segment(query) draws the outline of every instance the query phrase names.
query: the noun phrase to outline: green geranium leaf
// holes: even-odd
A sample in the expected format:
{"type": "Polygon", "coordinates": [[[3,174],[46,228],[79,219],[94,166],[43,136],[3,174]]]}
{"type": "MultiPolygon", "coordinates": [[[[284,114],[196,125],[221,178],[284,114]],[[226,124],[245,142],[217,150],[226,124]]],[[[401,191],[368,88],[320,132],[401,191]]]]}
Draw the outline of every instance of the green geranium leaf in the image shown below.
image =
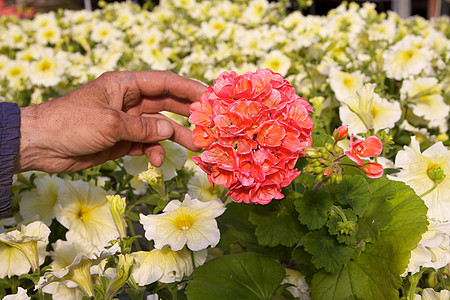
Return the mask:
{"type": "Polygon", "coordinates": [[[325,134],[312,134],[312,147],[323,147],[327,143],[333,144],[334,142],[333,138],[329,135],[325,134]]]}
{"type": "MultiPolygon", "coordinates": [[[[401,182],[390,181],[384,177],[374,181],[370,186],[372,193],[376,195],[372,200],[379,202],[385,197],[391,197],[388,201],[391,205],[390,212],[386,213],[384,206],[378,206],[378,211],[376,211],[379,215],[388,214],[392,215],[384,229],[380,231],[379,237],[371,243],[367,243],[364,250],[355,258],[332,274],[321,271],[314,275],[311,286],[313,299],[324,300],[338,300],[358,297],[362,299],[399,299],[398,289],[401,283],[401,275],[407,267],[411,252],[417,245],[422,235],[427,229],[427,219],[426,215],[427,209],[422,199],[409,187],[401,182]],[[395,191],[392,198],[391,194],[391,190],[395,191]],[[387,193],[381,191],[388,191],[387,193]]],[[[375,214],[375,208],[371,209],[371,214],[375,214]]]]}
{"type": "Polygon", "coordinates": [[[357,240],[364,240],[367,242],[371,242],[377,239],[381,230],[387,226],[391,220],[393,207],[391,202],[387,201],[396,195],[396,189],[386,180],[375,180],[369,185],[372,195],[372,197],[367,207],[363,216],[358,220],[359,230],[357,236],[357,240]]]}
{"type": "Polygon", "coordinates": [[[230,252],[233,244],[238,243],[245,247],[257,246],[258,242],[254,233],[256,228],[253,224],[249,222],[249,215],[252,205],[243,203],[235,203],[233,202],[228,204],[224,214],[217,218],[219,229],[221,233],[221,238],[219,244],[221,247],[230,252]]]}
{"type": "Polygon", "coordinates": [[[306,236],[304,246],[306,251],[313,255],[312,261],[317,268],[324,268],[325,271],[333,273],[340,269],[344,264],[348,263],[355,250],[356,247],[352,247],[341,244],[337,242],[335,237],[329,235],[326,229],[322,228],[321,230],[308,233],[306,236]]]}
{"type": "Polygon", "coordinates": [[[348,223],[345,225],[342,219],[338,214],[332,214],[327,222],[328,232],[332,235],[336,235],[338,242],[347,244],[348,245],[354,245],[357,243],[356,234],[358,230],[357,217],[355,213],[352,209],[341,209],[346,218],[348,223]]]}
{"type": "Polygon", "coordinates": [[[285,272],[283,267],[272,259],[260,254],[250,252],[224,256],[213,259],[197,269],[193,273],[193,279],[189,281],[186,290],[186,294],[190,300],[242,299],[270,299],[278,287],[285,276],[285,272]]]}
{"type": "Polygon", "coordinates": [[[301,237],[307,233],[307,229],[298,221],[298,214],[294,207],[294,200],[300,197],[301,195],[294,192],[289,192],[284,199],[277,201],[272,201],[270,204],[262,206],[254,206],[251,211],[249,220],[255,225],[257,226],[255,233],[257,237],[259,244],[272,247],[280,245],[291,247],[298,243],[301,237]]]}
{"type": "Polygon", "coordinates": [[[341,183],[337,185],[336,190],[336,198],[339,204],[344,205],[348,205],[353,208],[353,209],[358,216],[362,216],[367,206],[371,196],[369,185],[364,177],[356,175],[345,175],[341,183]]]}
{"type": "Polygon", "coordinates": [[[299,214],[298,218],[302,224],[307,225],[310,230],[314,230],[323,227],[326,223],[328,217],[328,213],[330,209],[333,204],[333,200],[328,192],[323,190],[319,190],[317,191],[306,191],[303,197],[299,197],[295,202],[296,209],[299,214]]]}

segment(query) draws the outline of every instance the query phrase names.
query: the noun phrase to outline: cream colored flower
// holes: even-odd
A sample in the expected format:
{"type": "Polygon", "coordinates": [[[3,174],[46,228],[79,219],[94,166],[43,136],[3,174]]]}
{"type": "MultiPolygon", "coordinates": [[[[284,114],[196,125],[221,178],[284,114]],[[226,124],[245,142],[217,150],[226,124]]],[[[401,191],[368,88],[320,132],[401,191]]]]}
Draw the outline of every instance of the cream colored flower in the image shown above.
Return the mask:
{"type": "Polygon", "coordinates": [[[423,77],[415,79],[405,80],[400,91],[402,100],[410,103],[408,105],[417,116],[422,117],[429,122],[429,127],[440,127],[442,132],[447,131],[450,111],[450,106],[446,104],[442,95],[441,94],[441,89],[437,79],[433,77],[423,77]]]}
{"type": "Polygon", "coordinates": [[[311,290],[307,283],[306,284],[305,276],[301,273],[299,271],[287,268],[285,268],[286,274],[286,275],[281,284],[285,283],[289,283],[294,285],[287,288],[287,290],[296,298],[294,299],[306,300],[310,300],[311,298],[311,290]]]}
{"type": "Polygon", "coordinates": [[[45,175],[43,178],[37,178],[34,182],[36,188],[22,193],[22,197],[20,203],[20,213],[24,219],[31,219],[36,216],[49,227],[54,217],[53,209],[57,201],[57,193],[59,186],[63,183],[62,179],[53,175],[45,175]]]}
{"type": "Polygon", "coordinates": [[[27,295],[27,291],[21,287],[19,286],[17,289],[17,293],[15,294],[11,294],[6,296],[1,299],[3,300],[23,300],[32,299],[27,295]]]}
{"type": "MultiPolygon", "coordinates": [[[[164,161],[160,168],[163,174],[163,180],[166,181],[173,179],[177,174],[177,170],[180,170],[184,165],[188,157],[188,153],[186,149],[178,144],[170,141],[161,141],[160,143],[163,147],[165,151],[165,156],[164,161]]],[[[141,173],[147,171],[149,162],[148,158],[145,156],[126,156],[123,158],[124,164],[124,168],[130,175],[137,176],[141,173]]]]}
{"type": "MultiPolygon", "coordinates": [[[[51,266],[52,270],[47,272],[40,279],[36,287],[39,289],[44,288],[50,284],[56,282],[66,285],[69,289],[79,287],[88,297],[93,296],[93,288],[90,270],[92,266],[97,264],[107,257],[111,256],[118,250],[118,246],[114,246],[109,249],[100,249],[94,246],[81,240],[76,241],[66,241],[58,240],[53,245],[53,251],[49,253],[52,258],[51,266]]],[[[46,292],[56,291],[54,284],[46,292]]]]}
{"type": "MultiPolygon", "coordinates": [[[[131,253],[135,260],[135,264],[132,271],[132,275],[136,282],[141,286],[147,285],[157,281],[164,283],[169,283],[179,281],[185,276],[189,276],[193,272],[194,268],[192,262],[191,252],[189,252],[185,247],[178,251],[171,250],[169,246],[161,250],[155,249],[149,252],[145,251],[140,251],[131,253]]],[[[207,254],[207,249],[193,252],[195,267],[203,265],[206,260],[207,254]]]]}
{"type": "Polygon", "coordinates": [[[421,153],[419,142],[412,136],[410,147],[405,146],[404,149],[398,152],[395,159],[395,167],[400,168],[400,172],[393,175],[388,176],[390,179],[404,182],[412,188],[424,201],[428,208],[428,217],[440,221],[445,222],[450,220],[450,151],[440,142],[436,143],[421,153]]]}
{"type": "Polygon", "coordinates": [[[25,81],[28,77],[28,72],[29,64],[24,61],[9,61],[3,68],[3,70],[0,70],[3,74],[2,76],[6,78],[8,82],[9,87],[20,90],[25,88],[25,81]]]}
{"type": "Polygon", "coordinates": [[[262,20],[269,6],[269,3],[265,0],[253,0],[249,2],[248,6],[243,13],[243,15],[245,15],[247,20],[251,22],[252,24],[256,24],[262,20]]]}
{"type": "Polygon", "coordinates": [[[374,119],[372,113],[373,100],[376,95],[374,91],[376,84],[365,84],[364,86],[356,91],[355,95],[345,98],[343,102],[348,108],[351,112],[358,116],[361,122],[366,128],[364,132],[374,128],[374,119]]]}
{"type": "MultiPolygon", "coordinates": [[[[21,225],[20,230],[16,229],[11,231],[5,232],[0,234],[0,242],[17,249],[21,251],[27,259],[33,270],[33,271],[40,267],[38,266],[43,263],[45,255],[42,255],[42,248],[45,248],[48,242],[48,237],[50,233],[50,229],[41,221],[36,221],[26,225],[21,225]]],[[[10,255],[16,256],[18,255],[9,250],[10,255]]]]}
{"type": "MultiPolygon", "coordinates": [[[[389,129],[394,127],[396,122],[400,119],[402,112],[398,101],[391,102],[386,99],[382,98],[376,93],[374,92],[370,109],[370,113],[372,117],[373,127],[375,132],[382,129],[389,129]]],[[[349,133],[364,133],[368,131],[368,129],[357,113],[352,112],[347,105],[342,105],[339,109],[339,113],[342,124],[349,125],[349,133]]]]}
{"type": "Polygon", "coordinates": [[[196,168],[193,176],[189,178],[187,185],[188,192],[192,197],[201,200],[199,201],[207,202],[213,200],[217,198],[219,188],[217,185],[213,186],[208,179],[206,173],[201,170],[196,164],[195,166],[196,168]]]}
{"type": "Polygon", "coordinates": [[[431,288],[430,288],[423,289],[422,294],[423,295],[417,295],[417,293],[414,297],[414,300],[450,300],[450,291],[448,290],[440,290],[440,292],[438,292],[431,288]]]}
{"type": "Polygon", "coordinates": [[[261,69],[264,68],[268,68],[272,70],[273,72],[281,74],[282,76],[286,76],[289,69],[291,65],[291,62],[289,58],[280,51],[278,50],[274,50],[263,56],[265,57],[259,62],[259,66],[261,69]]]}
{"type": "Polygon", "coordinates": [[[411,253],[411,257],[407,268],[402,276],[406,276],[409,272],[413,274],[419,272],[421,267],[429,267],[438,269],[447,265],[450,261],[450,222],[438,222],[430,218],[429,222],[428,231],[423,234],[421,240],[416,248],[411,253]]]}
{"type": "Polygon", "coordinates": [[[329,79],[330,85],[335,94],[337,100],[342,101],[347,98],[354,96],[357,90],[363,87],[364,77],[359,70],[351,73],[344,72],[334,68],[333,67],[330,71],[329,79]]]}
{"type": "Polygon", "coordinates": [[[20,275],[28,273],[31,269],[31,265],[24,253],[20,250],[16,248],[0,242],[0,259],[1,263],[0,266],[0,278],[4,278],[6,277],[10,278],[15,275],[20,275]]]}
{"type": "Polygon", "coordinates": [[[50,48],[46,48],[46,50],[42,56],[37,60],[31,63],[29,76],[31,81],[34,85],[41,85],[47,87],[54,86],[58,84],[61,80],[62,76],[65,71],[68,64],[64,59],[63,55],[54,55],[53,50],[47,51],[50,48]]]}
{"type": "Polygon", "coordinates": [[[382,68],[386,71],[387,77],[399,80],[406,78],[413,75],[417,75],[425,69],[429,65],[432,58],[432,52],[428,49],[422,46],[422,41],[420,37],[412,35],[407,35],[399,42],[390,47],[388,50],[383,53],[384,64],[382,68]]]}
{"type": "Polygon", "coordinates": [[[226,210],[219,198],[208,202],[202,202],[196,199],[192,199],[186,194],[184,201],[172,200],[164,209],[162,214],[154,215],[146,215],[140,214],[140,221],[143,225],[145,230],[145,237],[149,240],[155,240],[155,248],[161,249],[167,245],[175,251],[181,250],[186,245],[191,250],[196,251],[207,248],[209,246],[213,247],[219,242],[220,234],[215,218],[221,215],[226,210]]]}
{"type": "Polygon", "coordinates": [[[91,187],[88,183],[81,181],[66,181],[60,188],[58,192],[58,200],[54,210],[56,219],[65,227],[69,230],[66,234],[67,240],[85,240],[100,248],[106,246],[110,241],[118,238],[119,234],[110,211],[108,202],[106,198],[106,192],[102,189],[95,186],[91,187]]]}
{"type": "Polygon", "coordinates": [[[116,29],[108,22],[104,21],[94,21],[94,24],[93,24],[91,36],[90,36],[93,41],[102,43],[106,45],[109,43],[116,41],[116,40],[121,38],[123,34],[123,32],[116,29]]]}
{"type": "Polygon", "coordinates": [[[45,46],[46,45],[50,43],[51,44],[56,44],[61,38],[61,30],[58,26],[50,25],[52,26],[47,26],[39,28],[38,29],[36,33],[36,41],[40,44],[45,46]]]}

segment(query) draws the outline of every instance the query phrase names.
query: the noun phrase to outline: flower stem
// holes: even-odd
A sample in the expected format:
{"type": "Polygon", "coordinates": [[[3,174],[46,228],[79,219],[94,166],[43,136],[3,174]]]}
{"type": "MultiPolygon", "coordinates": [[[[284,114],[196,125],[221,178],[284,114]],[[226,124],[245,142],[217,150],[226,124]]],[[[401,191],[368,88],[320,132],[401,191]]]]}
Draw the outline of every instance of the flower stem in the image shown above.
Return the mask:
{"type": "Polygon", "coordinates": [[[432,188],[418,196],[422,198],[424,196],[430,193],[438,186],[439,182],[435,181],[435,182],[432,188]]]}
{"type": "Polygon", "coordinates": [[[348,221],[344,213],[340,207],[333,205],[332,208],[333,211],[340,216],[343,221],[343,222],[345,225],[348,221]]]}
{"type": "MultiPolygon", "coordinates": [[[[136,235],[133,227],[133,224],[130,219],[127,220],[129,231],[130,229],[131,236],[135,236],[136,235]]],[[[138,251],[141,251],[141,248],[138,241],[137,240],[136,238],[134,242],[138,251]]]]}
{"type": "Polygon", "coordinates": [[[414,298],[415,290],[418,283],[422,276],[422,274],[424,270],[425,269],[421,267],[419,272],[415,273],[416,274],[411,274],[408,278],[410,285],[408,293],[408,300],[413,300],[414,298]]]}

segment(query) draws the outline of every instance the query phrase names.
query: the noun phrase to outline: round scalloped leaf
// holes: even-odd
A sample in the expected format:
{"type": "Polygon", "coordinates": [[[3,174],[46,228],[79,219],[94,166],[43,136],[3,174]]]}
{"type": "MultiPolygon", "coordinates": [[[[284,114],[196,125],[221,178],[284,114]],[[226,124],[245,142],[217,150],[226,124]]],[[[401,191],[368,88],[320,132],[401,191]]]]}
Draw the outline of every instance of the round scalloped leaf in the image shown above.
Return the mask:
{"type": "Polygon", "coordinates": [[[299,214],[298,218],[302,224],[307,225],[310,230],[314,230],[323,227],[326,223],[328,217],[328,213],[330,209],[333,204],[333,200],[328,192],[323,190],[319,190],[317,191],[306,191],[303,197],[299,197],[295,202],[296,209],[299,214]]]}
{"type": "Polygon", "coordinates": [[[269,204],[264,206],[254,206],[251,211],[249,220],[255,225],[257,225],[255,233],[258,239],[259,244],[273,247],[281,244],[284,246],[291,247],[298,243],[301,237],[307,233],[306,227],[301,224],[298,219],[298,214],[295,209],[293,203],[295,199],[301,196],[300,194],[290,191],[282,201],[273,201],[269,204]]]}
{"type": "Polygon", "coordinates": [[[341,183],[337,185],[336,190],[336,198],[341,205],[349,205],[355,212],[358,216],[362,216],[366,208],[371,197],[371,194],[368,183],[364,177],[356,175],[351,175],[349,176],[345,175],[341,183]]]}
{"type": "Polygon", "coordinates": [[[401,182],[390,181],[385,178],[380,178],[370,184],[371,191],[376,191],[376,197],[372,197],[371,201],[381,202],[387,199],[392,206],[392,211],[387,211],[381,206],[373,206],[378,208],[371,214],[390,215],[389,221],[379,233],[378,238],[371,243],[367,243],[359,256],[342,267],[334,273],[329,273],[322,271],[314,275],[311,286],[313,299],[322,300],[343,300],[355,296],[366,300],[391,299],[399,299],[398,289],[401,283],[401,276],[408,264],[411,252],[417,245],[426,229],[428,224],[426,215],[427,209],[422,199],[409,187],[401,182]],[[393,189],[394,195],[390,194],[393,189]]]}
{"type": "Polygon", "coordinates": [[[285,275],[284,268],[279,264],[273,260],[261,254],[247,252],[239,254],[222,256],[214,259],[208,262],[204,265],[196,269],[193,273],[193,279],[189,281],[186,290],[186,294],[190,300],[242,299],[253,299],[257,300],[270,299],[280,284],[285,275]]]}

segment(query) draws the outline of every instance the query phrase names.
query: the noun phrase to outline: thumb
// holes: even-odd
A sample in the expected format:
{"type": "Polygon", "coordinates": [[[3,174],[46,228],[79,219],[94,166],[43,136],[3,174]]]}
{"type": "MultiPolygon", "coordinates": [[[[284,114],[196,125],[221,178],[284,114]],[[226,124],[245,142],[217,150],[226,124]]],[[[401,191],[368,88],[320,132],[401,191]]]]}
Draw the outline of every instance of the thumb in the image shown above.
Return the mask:
{"type": "Polygon", "coordinates": [[[124,140],[133,142],[146,143],[153,143],[164,140],[169,138],[173,135],[174,131],[174,127],[172,123],[168,120],[156,117],[151,117],[133,116],[126,113],[122,113],[122,126],[117,126],[122,129],[117,132],[119,140],[124,140]]]}

